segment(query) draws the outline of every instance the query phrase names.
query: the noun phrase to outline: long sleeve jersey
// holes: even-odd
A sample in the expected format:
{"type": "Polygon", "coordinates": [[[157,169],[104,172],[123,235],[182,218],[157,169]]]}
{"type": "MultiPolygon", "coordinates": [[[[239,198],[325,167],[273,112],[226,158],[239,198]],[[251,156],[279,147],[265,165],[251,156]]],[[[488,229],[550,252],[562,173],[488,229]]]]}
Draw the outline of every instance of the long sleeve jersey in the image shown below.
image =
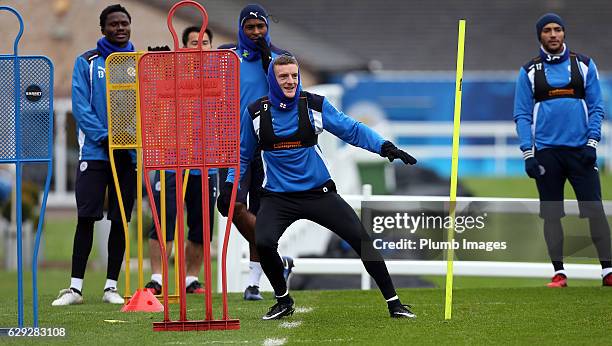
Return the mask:
{"type": "MultiPolygon", "coordinates": [[[[262,157],[265,175],[262,187],[272,192],[293,192],[306,191],[320,186],[332,178],[325,158],[319,146],[315,145],[311,147],[269,151],[262,151],[262,157]]],[[[324,99],[321,113],[309,110],[309,119],[317,135],[326,130],[349,144],[365,149],[374,153],[380,153],[384,139],[374,131],[365,125],[337,110],[325,97],[324,99]]],[[[241,136],[240,167],[241,171],[245,171],[256,150],[259,140],[258,136],[259,132],[258,121],[253,122],[248,108],[242,113],[241,124],[241,136]]],[[[298,107],[288,111],[283,111],[271,106],[272,125],[275,135],[281,137],[288,136],[298,130],[298,107]]],[[[231,170],[226,181],[233,182],[234,178],[233,170],[231,170]]]]}
{"type": "Polygon", "coordinates": [[[72,112],[77,124],[77,132],[79,147],[79,160],[108,160],[108,155],[100,142],[108,137],[105,67],[105,60],[96,50],[92,50],[85,53],[77,58],[74,67],[72,81],[72,112]]]}
{"type": "MultiPolygon", "coordinates": [[[[580,147],[585,145],[589,139],[600,140],[601,134],[601,125],[604,114],[603,103],[597,69],[593,60],[581,55],[577,55],[579,70],[584,80],[585,99],[571,98],[561,98],[551,99],[540,102],[534,101],[534,79],[535,69],[533,63],[529,63],[520,69],[515,91],[514,112],[514,118],[520,142],[520,149],[524,151],[534,147],[538,150],[546,148],[563,147],[580,147]]],[[[553,87],[562,87],[570,81],[570,58],[561,63],[553,64],[542,62],[547,82],[553,87]]]]}

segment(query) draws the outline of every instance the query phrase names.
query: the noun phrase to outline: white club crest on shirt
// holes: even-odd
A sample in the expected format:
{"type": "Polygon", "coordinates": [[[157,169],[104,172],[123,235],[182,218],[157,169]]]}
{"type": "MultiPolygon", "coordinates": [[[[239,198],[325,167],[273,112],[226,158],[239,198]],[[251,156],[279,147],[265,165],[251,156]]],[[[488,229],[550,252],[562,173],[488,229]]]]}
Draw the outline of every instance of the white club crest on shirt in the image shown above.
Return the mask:
{"type": "Polygon", "coordinates": [[[287,108],[287,105],[283,103],[281,103],[280,102],[279,107],[284,109],[287,108]]]}
{"type": "Polygon", "coordinates": [[[105,77],[105,68],[101,66],[97,66],[97,70],[98,78],[100,78],[100,79],[105,77]]]}

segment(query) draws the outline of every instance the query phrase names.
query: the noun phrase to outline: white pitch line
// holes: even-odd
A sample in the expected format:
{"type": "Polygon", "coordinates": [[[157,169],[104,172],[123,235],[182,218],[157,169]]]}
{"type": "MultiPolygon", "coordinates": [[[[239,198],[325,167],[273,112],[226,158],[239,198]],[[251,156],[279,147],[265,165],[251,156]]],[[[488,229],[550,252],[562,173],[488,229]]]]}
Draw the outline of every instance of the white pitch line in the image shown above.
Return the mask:
{"type": "Polygon", "coordinates": [[[276,339],[274,338],[267,338],[269,339],[265,339],[263,343],[263,346],[279,346],[283,345],[287,342],[287,338],[276,339]]]}
{"type": "Polygon", "coordinates": [[[280,323],[279,326],[281,328],[290,329],[298,327],[302,324],[302,321],[298,321],[288,321],[280,323]]]}
{"type": "Polygon", "coordinates": [[[313,308],[311,307],[296,307],[295,310],[296,313],[309,313],[313,311],[313,308]]]}
{"type": "MultiPolygon", "coordinates": [[[[230,341],[226,340],[209,340],[205,341],[202,341],[197,343],[198,345],[219,344],[249,344],[253,342],[249,340],[237,340],[239,341],[234,340],[230,341]]],[[[165,343],[167,345],[178,345],[189,344],[193,344],[193,342],[175,341],[170,341],[165,343]]]]}
{"type": "Polygon", "coordinates": [[[353,338],[343,339],[345,338],[337,338],[333,339],[292,339],[292,343],[318,344],[323,343],[355,343],[353,342],[353,338]]]}

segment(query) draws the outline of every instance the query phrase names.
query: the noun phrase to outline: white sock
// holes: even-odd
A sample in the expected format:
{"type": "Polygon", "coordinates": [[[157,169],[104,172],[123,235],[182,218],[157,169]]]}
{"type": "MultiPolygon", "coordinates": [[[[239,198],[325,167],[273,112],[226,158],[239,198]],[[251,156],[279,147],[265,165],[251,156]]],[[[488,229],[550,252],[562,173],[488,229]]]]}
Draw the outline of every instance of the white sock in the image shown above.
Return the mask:
{"type": "Polygon", "coordinates": [[[602,269],[602,278],[603,278],[612,273],[612,267],[608,268],[602,269]]]}
{"type": "Polygon", "coordinates": [[[284,294],[280,296],[276,296],[276,298],[280,298],[284,297],[288,295],[288,288],[287,290],[284,294]]]}
{"type": "Polygon", "coordinates": [[[198,277],[196,276],[186,276],[186,287],[187,287],[193,283],[194,281],[198,281],[198,277]]]}
{"type": "Polygon", "coordinates": [[[156,282],[160,285],[162,285],[162,274],[155,274],[155,273],[151,275],[151,280],[156,282]]]}
{"type": "Polygon", "coordinates": [[[106,282],[104,289],[113,288],[117,289],[117,281],[115,280],[107,279],[106,282]]]}
{"type": "Polygon", "coordinates": [[[74,288],[82,292],[83,283],[83,279],[77,278],[71,278],[70,288],[74,288]]]}
{"type": "Polygon", "coordinates": [[[397,300],[400,298],[396,295],[388,299],[386,299],[386,302],[390,302],[396,300],[397,300]]]}
{"type": "Polygon", "coordinates": [[[250,269],[249,274],[248,285],[251,286],[255,286],[259,287],[260,285],[260,280],[263,273],[263,271],[260,262],[258,262],[250,261],[249,268],[250,269]]]}
{"type": "Polygon", "coordinates": [[[568,276],[565,270],[558,270],[560,271],[556,271],[553,276],[558,274],[562,274],[563,275],[567,278],[568,276]]]}

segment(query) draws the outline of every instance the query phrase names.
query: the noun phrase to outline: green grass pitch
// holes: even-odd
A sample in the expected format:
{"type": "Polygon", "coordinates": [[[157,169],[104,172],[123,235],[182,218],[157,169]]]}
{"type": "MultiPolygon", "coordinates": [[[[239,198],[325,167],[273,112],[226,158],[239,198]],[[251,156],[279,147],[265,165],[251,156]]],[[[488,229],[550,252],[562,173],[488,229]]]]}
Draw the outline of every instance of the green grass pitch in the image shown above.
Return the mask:
{"type": "MultiPolygon", "coordinates": [[[[86,274],[84,290],[85,304],[79,306],[50,307],[59,290],[69,284],[69,266],[75,221],[71,219],[48,219],[44,240],[45,260],[66,269],[41,268],[39,280],[40,327],[64,327],[68,336],[63,338],[22,339],[1,337],[0,344],[14,345],[29,344],[99,344],[158,345],[227,344],[262,345],[337,345],[480,344],[572,344],[609,345],[612,322],[612,287],[602,287],[599,280],[570,280],[568,289],[546,289],[544,279],[482,278],[455,277],[453,316],[451,321],[444,321],[444,277],[425,277],[438,287],[430,289],[399,289],[399,294],[404,303],[411,304],[418,316],[416,320],[391,320],[379,291],[292,291],[298,310],[292,317],[279,321],[262,321],[261,317],[273,303],[271,292],[264,294],[266,300],[259,302],[244,302],[241,294],[229,294],[230,316],[241,320],[241,329],[237,331],[185,332],[152,332],[152,322],[162,320],[163,313],[120,313],[120,306],[101,303],[105,273],[90,268],[86,274]]],[[[472,178],[462,180],[477,196],[535,198],[537,194],[533,181],[527,178],[485,179],[472,178]]],[[[17,273],[0,271],[0,327],[12,327],[17,325],[17,273]]],[[[204,316],[203,296],[188,296],[188,317],[193,320],[204,316]]],[[[612,175],[602,175],[603,199],[612,199],[612,190],[605,187],[612,185],[612,175]]],[[[30,282],[26,273],[26,325],[31,321],[30,282]]],[[[215,295],[216,316],[219,316],[220,295],[215,295]]],[[[178,317],[178,305],[171,305],[172,317],[178,317]]],[[[568,186],[566,198],[574,198],[568,186]]],[[[132,273],[132,287],[138,282],[132,273]]],[[[131,258],[137,255],[134,246],[131,258]]],[[[120,286],[125,280],[122,272],[120,286]]]]}
{"type": "MultiPolygon", "coordinates": [[[[388,317],[384,301],[377,290],[363,291],[293,291],[298,310],[293,316],[279,321],[261,321],[261,317],[272,303],[271,293],[266,293],[264,302],[244,302],[240,294],[231,294],[229,298],[230,317],[241,319],[241,329],[236,331],[180,332],[152,332],[152,322],[162,320],[162,313],[120,313],[120,306],[101,303],[104,272],[87,272],[84,290],[85,305],[52,308],[50,304],[67,280],[68,271],[48,270],[42,272],[40,278],[40,325],[46,327],[65,327],[68,337],[60,338],[21,339],[2,337],[1,344],[46,343],[79,344],[107,344],[113,342],[124,344],[152,344],[175,345],[187,344],[308,345],[345,345],[468,344],[523,344],[528,343],[555,344],[560,341],[571,344],[609,345],[612,320],[612,288],[602,287],[600,281],[570,281],[571,288],[563,289],[546,289],[542,279],[511,279],[455,278],[453,319],[444,321],[444,298],[443,277],[430,278],[439,288],[427,289],[402,289],[398,292],[404,302],[411,304],[418,315],[417,320],[393,320],[388,317]]],[[[3,272],[0,289],[4,293],[0,299],[0,320],[3,327],[13,326],[17,323],[16,274],[3,272]]],[[[204,316],[203,296],[188,296],[188,319],[198,319],[204,316]]],[[[171,305],[172,316],[178,316],[178,305],[171,305]]],[[[220,296],[215,295],[215,306],[219,308],[220,296]]]]}

